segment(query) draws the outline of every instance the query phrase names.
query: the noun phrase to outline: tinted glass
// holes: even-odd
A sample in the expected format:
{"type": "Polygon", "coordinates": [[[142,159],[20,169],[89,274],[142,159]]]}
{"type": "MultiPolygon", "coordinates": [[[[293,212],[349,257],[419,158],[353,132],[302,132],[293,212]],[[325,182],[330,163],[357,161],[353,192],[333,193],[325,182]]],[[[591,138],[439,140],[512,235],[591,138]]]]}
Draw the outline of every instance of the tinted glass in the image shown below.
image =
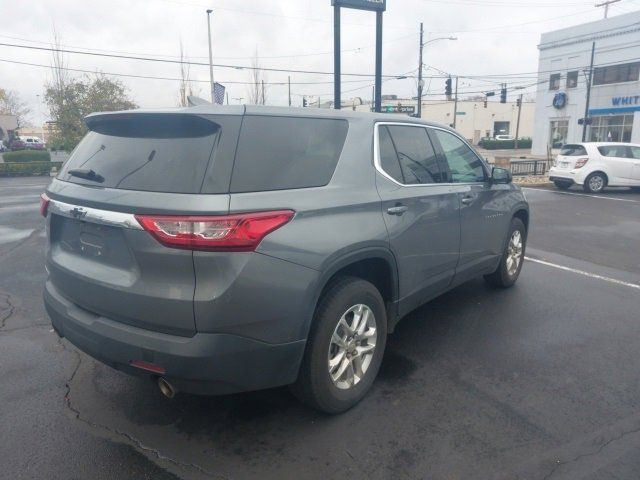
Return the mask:
{"type": "Polygon", "coordinates": [[[631,158],[638,159],[640,159],[640,147],[632,147],[634,146],[630,147],[631,158]]]}
{"type": "Polygon", "coordinates": [[[449,167],[452,182],[456,183],[481,182],[485,182],[485,170],[481,160],[469,147],[469,146],[456,136],[446,131],[433,129],[432,131],[439,142],[449,167]]]}
{"type": "Polygon", "coordinates": [[[583,156],[588,154],[584,146],[579,145],[568,144],[563,146],[560,152],[560,155],[565,156],[583,156]]]}
{"type": "Polygon", "coordinates": [[[612,146],[602,146],[598,147],[599,152],[604,156],[611,157],[623,158],[627,157],[627,150],[626,146],[620,145],[614,145],[612,146]]]}
{"type": "Polygon", "coordinates": [[[347,135],[348,124],[345,120],[258,116],[246,116],[243,122],[232,177],[231,192],[245,192],[304,188],[322,186],[328,184],[335,169],[347,135]]]}
{"type": "Polygon", "coordinates": [[[221,132],[220,124],[192,115],[161,115],[127,114],[90,119],[88,123],[91,130],[78,145],[61,171],[58,178],[68,182],[119,189],[181,193],[196,193],[200,191],[211,153],[221,132]]]}
{"type": "Polygon", "coordinates": [[[434,149],[428,136],[425,128],[421,127],[401,126],[388,126],[399,160],[404,181],[403,184],[425,184],[440,183],[445,181],[446,175],[439,165],[434,149]]]}
{"type": "Polygon", "coordinates": [[[387,174],[400,183],[404,183],[404,179],[401,171],[400,166],[393,142],[386,126],[379,126],[379,144],[380,166],[387,174]]]}

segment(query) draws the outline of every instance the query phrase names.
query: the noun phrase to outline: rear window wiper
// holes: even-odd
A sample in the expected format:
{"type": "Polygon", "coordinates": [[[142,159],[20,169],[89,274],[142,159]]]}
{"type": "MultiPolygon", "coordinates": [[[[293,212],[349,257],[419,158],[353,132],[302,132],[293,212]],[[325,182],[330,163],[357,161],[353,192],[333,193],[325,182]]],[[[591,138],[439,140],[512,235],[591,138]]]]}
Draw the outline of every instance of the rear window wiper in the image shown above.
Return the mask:
{"type": "Polygon", "coordinates": [[[99,174],[97,174],[94,170],[90,169],[72,169],[67,172],[69,175],[84,179],[101,183],[105,180],[103,176],[99,174]]]}

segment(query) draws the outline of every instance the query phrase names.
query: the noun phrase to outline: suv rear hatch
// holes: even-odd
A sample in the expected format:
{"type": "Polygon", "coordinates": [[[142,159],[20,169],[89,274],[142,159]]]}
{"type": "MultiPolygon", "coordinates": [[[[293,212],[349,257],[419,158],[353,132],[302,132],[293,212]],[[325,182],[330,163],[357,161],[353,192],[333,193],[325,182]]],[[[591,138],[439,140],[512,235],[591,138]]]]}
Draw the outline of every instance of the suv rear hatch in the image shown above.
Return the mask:
{"type": "Polygon", "coordinates": [[[226,215],[229,208],[228,184],[243,111],[239,107],[237,112],[228,110],[224,115],[202,115],[182,112],[158,113],[136,112],[92,115],[86,119],[90,130],[46,192],[50,200],[47,226],[50,243],[47,259],[50,282],[63,297],[88,312],[142,328],[188,337],[195,333],[193,303],[195,280],[192,250],[168,248],[143,229],[135,215],[226,215]]]}
{"type": "Polygon", "coordinates": [[[556,168],[563,170],[572,170],[576,167],[576,163],[584,165],[585,159],[588,159],[588,153],[585,147],[579,144],[568,144],[563,146],[559,154],[556,159],[556,168]]]}

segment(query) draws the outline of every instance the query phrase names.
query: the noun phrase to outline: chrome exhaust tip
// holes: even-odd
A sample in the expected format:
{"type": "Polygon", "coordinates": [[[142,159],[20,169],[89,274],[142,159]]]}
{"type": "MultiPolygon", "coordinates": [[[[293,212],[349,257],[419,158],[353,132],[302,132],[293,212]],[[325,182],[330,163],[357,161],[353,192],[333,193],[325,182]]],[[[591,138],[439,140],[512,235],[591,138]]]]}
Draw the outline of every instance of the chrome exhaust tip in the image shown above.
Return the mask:
{"type": "Polygon", "coordinates": [[[163,395],[167,398],[172,399],[176,395],[177,391],[172,384],[168,382],[165,378],[159,377],[157,382],[160,390],[163,395]]]}

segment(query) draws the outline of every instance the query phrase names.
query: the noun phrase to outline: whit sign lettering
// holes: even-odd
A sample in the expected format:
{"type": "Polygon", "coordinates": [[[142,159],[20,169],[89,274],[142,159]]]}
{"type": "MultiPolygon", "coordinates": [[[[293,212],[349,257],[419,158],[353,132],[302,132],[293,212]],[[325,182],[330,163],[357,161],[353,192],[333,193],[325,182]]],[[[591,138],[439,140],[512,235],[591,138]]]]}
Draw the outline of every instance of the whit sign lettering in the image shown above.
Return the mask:
{"type": "Polygon", "coordinates": [[[386,11],[386,0],[332,0],[331,3],[332,6],[336,6],[348,8],[376,11],[386,11]]]}
{"type": "Polygon", "coordinates": [[[615,97],[612,98],[612,104],[615,106],[623,106],[640,105],[640,95],[631,96],[615,97]]]}

